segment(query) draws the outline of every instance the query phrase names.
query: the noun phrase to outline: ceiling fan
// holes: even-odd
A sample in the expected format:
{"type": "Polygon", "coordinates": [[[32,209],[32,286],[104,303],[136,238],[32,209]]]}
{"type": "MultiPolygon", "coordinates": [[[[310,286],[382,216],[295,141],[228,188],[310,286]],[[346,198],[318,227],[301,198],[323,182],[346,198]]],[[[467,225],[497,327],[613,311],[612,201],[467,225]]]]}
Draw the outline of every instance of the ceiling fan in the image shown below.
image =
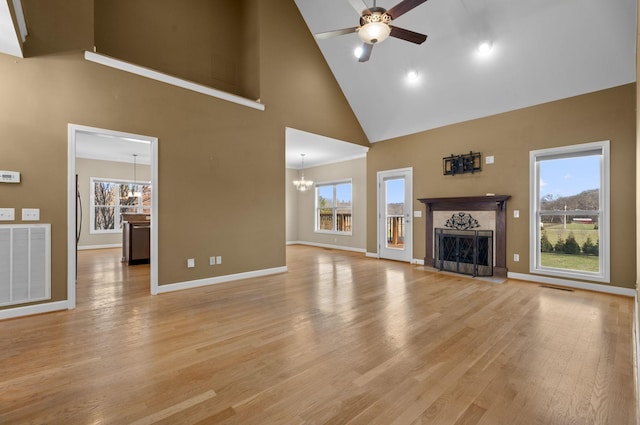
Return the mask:
{"type": "Polygon", "coordinates": [[[367,7],[363,0],[348,0],[352,7],[361,15],[359,26],[314,34],[317,39],[324,39],[357,32],[359,37],[363,41],[362,52],[359,58],[359,62],[365,62],[369,60],[374,44],[382,42],[389,36],[397,38],[417,44],[421,44],[426,40],[427,36],[422,34],[390,25],[391,22],[400,16],[428,0],[404,0],[388,10],[381,7],[377,7],[375,0],[372,8],[367,7]]]}

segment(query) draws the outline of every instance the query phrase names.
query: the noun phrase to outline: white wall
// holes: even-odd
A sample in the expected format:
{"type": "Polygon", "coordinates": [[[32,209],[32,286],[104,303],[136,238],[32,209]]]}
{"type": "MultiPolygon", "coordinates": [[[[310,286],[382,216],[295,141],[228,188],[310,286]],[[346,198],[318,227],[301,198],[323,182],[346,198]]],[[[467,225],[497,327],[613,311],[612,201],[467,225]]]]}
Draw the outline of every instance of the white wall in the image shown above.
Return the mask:
{"type": "MultiPolygon", "coordinates": [[[[90,234],[89,230],[90,226],[90,181],[91,177],[118,179],[123,180],[133,180],[133,164],[120,162],[92,160],[81,158],[76,158],[76,173],[78,177],[79,190],[82,201],[82,228],[78,245],[79,248],[122,244],[122,237],[121,233],[113,234],[90,234]]],[[[136,177],[138,181],[150,181],[150,166],[142,164],[138,164],[136,168],[136,177]]]]}
{"type": "Polygon", "coordinates": [[[309,179],[316,183],[329,182],[352,179],[352,211],[353,223],[352,236],[315,233],[315,191],[301,192],[295,191],[291,182],[299,177],[300,171],[296,170],[287,170],[287,184],[292,187],[287,186],[287,242],[300,242],[313,244],[334,246],[352,250],[358,250],[364,252],[366,248],[366,157],[348,161],[305,169],[304,171],[305,179],[309,179]]]}

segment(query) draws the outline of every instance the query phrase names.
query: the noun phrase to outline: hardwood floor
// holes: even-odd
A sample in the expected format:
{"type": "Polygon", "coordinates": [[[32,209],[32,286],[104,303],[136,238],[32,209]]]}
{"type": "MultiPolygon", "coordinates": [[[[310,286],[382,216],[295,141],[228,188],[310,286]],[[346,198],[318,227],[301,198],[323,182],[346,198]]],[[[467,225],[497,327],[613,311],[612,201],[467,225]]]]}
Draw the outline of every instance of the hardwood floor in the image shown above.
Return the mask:
{"type": "Polygon", "coordinates": [[[290,245],[287,249],[289,273],[153,296],[149,296],[148,266],[120,267],[118,250],[80,251],[78,309],[0,322],[0,424],[428,424],[432,425],[635,424],[635,394],[632,334],[633,299],[584,291],[569,292],[517,281],[495,284],[467,278],[423,271],[405,263],[370,259],[361,254],[290,245]]]}

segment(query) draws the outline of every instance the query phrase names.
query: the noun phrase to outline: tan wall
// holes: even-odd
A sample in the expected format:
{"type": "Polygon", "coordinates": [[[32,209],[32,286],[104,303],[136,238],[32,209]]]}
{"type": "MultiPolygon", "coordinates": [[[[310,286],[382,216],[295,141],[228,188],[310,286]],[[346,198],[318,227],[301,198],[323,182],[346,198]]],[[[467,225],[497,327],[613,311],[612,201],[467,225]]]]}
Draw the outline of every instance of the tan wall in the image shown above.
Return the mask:
{"type": "MultiPolygon", "coordinates": [[[[121,244],[122,242],[122,237],[121,233],[113,234],[98,234],[90,232],[90,214],[91,210],[90,197],[90,181],[91,177],[116,179],[125,180],[133,180],[133,164],[120,162],[95,160],[80,158],[76,158],[76,172],[78,176],[78,185],[80,194],[82,201],[82,226],[78,246],[80,247],[121,244]]],[[[136,169],[136,177],[138,181],[150,181],[150,166],[143,164],[137,164],[136,169]]]]}
{"type": "MultiPolygon", "coordinates": [[[[381,170],[414,167],[414,199],[427,197],[480,196],[490,193],[509,196],[507,218],[507,266],[510,272],[529,273],[529,151],[539,149],[605,140],[611,141],[611,285],[634,288],[636,279],[636,247],[634,238],[629,236],[629,225],[635,222],[635,187],[630,182],[636,171],[635,83],[602,91],[436,129],[388,141],[373,144],[369,152],[367,165],[368,185],[368,222],[367,247],[369,252],[376,252],[376,173],[381,170]],[[495,156],[495,165],[484,165],[480,173],[445,177],[442,172],[442,158],[454,154],[466,153],[470,151],[480,152],[485,156],[495,156]],[[520,209],[520,219],[513,218],[513,209],[520,209]],[[513,262],[513,253],[520,253],[520,262],[513,262]]],[[[414,219],[414,258],[424,258],[425,222],[424,217],[414,219]]],[[[422,204],[416,203],[415,208],[425,208],[422,204]]]]}
{"type": "MultiPolygon", "coordinates": [[[[44,25],[33,30],[37,37],[31,51],[54,49],[51,54],[21,60],[0,54],[0,141],[0,156],[3,169],[22,171],[24,180],[18,185],[0,185],[0,196],[3,206],[40,208],[42,223],[52,223],[52,301],[66,300],[67,258],[67,127],[69,123],[158,137],[159,284],[165,284],[285,266],[285,166],[284,162],[285,126],[367,145],[365,137],[293,2],[289,0],[272,0],[268,5],[259,4],[260,36],[260,86],[266,111],[262,112],[85,61],[80,50],[65,51],[75,44],[84,45],[85,33],[58,48],[45,45],[47,40],[55,40],[57,25],[44,25]],[[213,268],[206,265],[209,255],[223,255],[223,265],[213,268]],[[196,258],[196,268],[186,269],[186,258],[196,258]]],[[[82,11],[84,0],[51,0],[46,8],[47,16],[40,16],[36,7],[30,23],[54,21],[60,26],[66,22],[65,10],[76,6],[82,11]]]]}
{"type": "Polygon", "coordinates": [[[98,52],[235,94],[255,99],[259,97],[258,72],[246,73],[247,69],[257,64],[259,51],[252,47],[258,44],[253,1],[233,0],[183,0],[177,3],[173,0],[95,0],[95,43],[98,52]],[[250,55],[244,55],[245,45],[250,55]]]}
{"type": "MultiPolygon", "coordinates": [[[[315,233],[315,192],[311,191],[297,194],[297,209],[296,213],[297,241],[339,246],[352,249],[365,250],[366,243],[366,158],[359,159],[305,169],[305,178],[320,183],[352,179],[352,210],[353,224],[352,235],[339,235],[319,233],[315,233]]],[[[299,171],[295,171],[294,177],[299,178],[299,171]]]]}

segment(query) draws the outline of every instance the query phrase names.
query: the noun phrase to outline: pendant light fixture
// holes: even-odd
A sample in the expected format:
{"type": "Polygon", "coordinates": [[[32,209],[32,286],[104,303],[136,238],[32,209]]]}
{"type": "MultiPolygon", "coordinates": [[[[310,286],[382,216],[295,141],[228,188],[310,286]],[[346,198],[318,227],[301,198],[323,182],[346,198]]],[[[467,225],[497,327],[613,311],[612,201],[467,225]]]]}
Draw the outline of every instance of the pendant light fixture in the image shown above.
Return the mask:
{"type": "Polygon", "coordinates": [[[129,194],[129,198],[139,197],[143,196],[142,195],[137,184],[137,154],[133,154],[134,171],[134,175],[133,184],[131,185],[131,189],[129,194]]]}
{"type": "Polygon", "coordinates": [[[300,180],[294,180],[293,183],[297,190],[303,192],[310,190],[313,185],[313,181],[309,180],[305,180],[304,175],[304,158],[305,154],[301,154],[301,176],[300,180]]]}

